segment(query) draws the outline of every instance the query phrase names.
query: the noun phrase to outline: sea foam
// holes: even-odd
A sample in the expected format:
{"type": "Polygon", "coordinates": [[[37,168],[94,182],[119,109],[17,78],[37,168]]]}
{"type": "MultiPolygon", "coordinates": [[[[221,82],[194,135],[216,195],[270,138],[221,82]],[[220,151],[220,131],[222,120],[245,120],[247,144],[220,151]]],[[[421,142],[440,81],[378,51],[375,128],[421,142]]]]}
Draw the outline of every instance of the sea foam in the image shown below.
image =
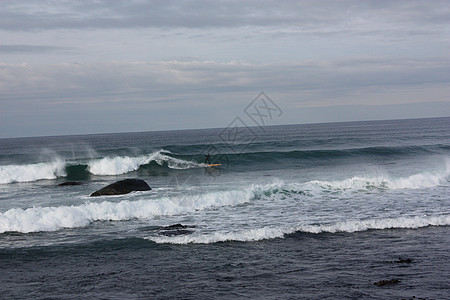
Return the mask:
{"type": "Polygon", "coordinates": [[[234,231],[219,231],[210,233],[206,232],[196,232],[190,235],[168,236],[152,236],[145,238],[158,243],[183,244],[207,244],[221,242],[235,241],[240,242],[257,241],[278,238],[283,238],[287,235],[299,232],[315,234],[346,232],[350,233],[371,230],[394,229],[416,229],[431,226],[450,226],[450,215],[443,215],[441,216],[419,217],[405,217],[377,219],[343,221],[330,224],[314,225],[303,225],[284,227],[268,227],[238,230],[234,231]]]}
{"type": "Polygon", "coordinates": [[[419,189],[435,187],[441,185],[448,184],[450,173],[450,168],[447,164],[447,169],[440,171],[434,171],[419,173],[404,177],[394,178],[390,176],[356,176],[342,180],[332,181],[322,181],[314,180],[307,183],[306,185],[310,187],[315,186],[325,190],[361,190],[384,189],[398,190],[399,189],[419,189]]]}
{"type": "Polygon", "coordinates": [[[235,241],[243,242],[252,241],[258,241],[268,239],[280,238],[284,237],[285,233],[282,229],[266,227],[268,228],[259,228],[243,230],[240,230],[232,232],[221,231],[210,233],[195,233],[188,235],[181,235],[172,237],[166,236],[156,236],[148,237],[145,239],[151,240],[157,243],[184,244],[208,244],[220,242],[235,241]]]}
{"type": "Polygon", "coordinates": [[[346,232],[350,233],[371,230],[396,229],[414,229],[431,226],[446,226],[450,225],[450,215],[442,215],[438,216],[420,216],[408,217],[386,218],[377,219],[357,220],[349,220],[338,222],[332,224],[314,225],[304,225],[296,227],[296,231],[311,233],[322,233],[326,232],[329,233],[346,232]]]}

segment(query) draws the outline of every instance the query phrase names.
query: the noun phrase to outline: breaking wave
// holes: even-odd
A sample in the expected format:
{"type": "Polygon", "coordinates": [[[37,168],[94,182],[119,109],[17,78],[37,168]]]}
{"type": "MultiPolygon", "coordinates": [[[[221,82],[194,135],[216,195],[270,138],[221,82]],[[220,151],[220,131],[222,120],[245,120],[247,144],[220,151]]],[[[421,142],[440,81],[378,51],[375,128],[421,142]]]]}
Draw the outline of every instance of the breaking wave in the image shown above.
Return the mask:
{"type": "Polygon", "coordinates": [[[59,177],[82,178],[86,178],[90,175],[119,175],[124,174],[138,170],[142,166],[154,163],[160,166],[166,166],[171,169],[184,169],[204,167],[204,164],[193,161],[176,158],[169,155],[170,151],[161,150],[150,154],[138,156],[116,156],[90,160],[86,162],[69,162],[59,157],[50,162],[37,163],[20,165],[8,165],[0,166],[0,184],[6,184],[18,182],[31,182],[46,179],[55,179],[59,177]]]}
{"type": "Polygon", "coordinates": [[[376,176],[358,177],[358,176],[338,181],[320,181],[316,180],[306,183],[311,187],[315,186],[325,190],[362,190],[385,189],[395,190],[402,189],[418,189],[436,187],[444,184],[448,184],[450,173],[450,169],[447,165],[446,171],[425,172],[404,177],[394,178],[387,176],[376,176]]]}
{"type": "Polygon", "coordinates": [[[16,182],[28,182],[40,180],[45,179],[56,179],[57,177],[66,176],[65,168],[66,164],[64,160],[58,158],[53,161],[44,163],[45,162],[40,163],[21,165],[10,165],[0,166],[0,184],[6,184],[16,182]]]}
{"type": "Polygon", "coordinates": [[[50,231],[56,231],[65,228],[75,228],[87,226],[93,222],[100,221],[124,221],[134,219],[149,219],[160,216],[167,216],[187,213],[214,207],[229,206],[238,205],[250,201],[252,194],[250,190],[245,190],[241,191],[236,191],[214,192],[205,194],[201,197],[195,196],[185,197],[181,196],[175,197],[166,197],[150,200],[135,200],[137,201],[124,200],[116,203],[107,201],[99,203],[92,203],[90,202],[77,206],[41,207],[34,207],[26,209],[14,208],[0,214],[0,233],[11,232],[29,233],[33,232],[50,231]]]}
{"type": "Polygon", "coordinates": [[[167,163],[168,167],[174,169],[185,169],[202,167],[204,164],[199,163],[192,161],[188,161],[169,156],[170,151],[161,150],[150,154],[134,157],[123,156],[107,157],[89,162],[87,170],[94,175],[118,175],[127,173],[138,170],[142,165],[146,165],[152,162],[155,162],[160,165],[167,163]]]}
{"type": "Polygon", "coordinates": [[[424,189],[449,185],[450,168],[448,164],[446,169],[441,171],[425,172],[408,176],[395,178],[387,175],[381,176],[356,176],[342,180],[328,181],[314,180],[306,182],[285,182],[281,180],[265,185],[258,185],[254,186],[254,192],[256,197],[260,197],[276,195],[282,195],[286,197],[293,196],[310,196],[314,195],[318,196],[322,193],[335,192],[340,192],[379,191],[411,189],[424,189]]]}
{"type": "Polygon", "coordinates": [[[303,225],[285,228],[264,227],[266,228],[240,230],[231,232],[222,231],[206,234],[196,233],[171,237],[165,236],[161,236],[147,237],[147,239],[159,243],[182,244],[209,244],[213,243],[234,241],[243,242],[256,241],[279,238],[283,238],[287,235],[297,233],[309,233],[313,234],[328,233],[337,233],[344,232],[349,233],[366,231],[371,230],[396,229],[416,229],[431,226],[450,226],[450,215],[441,215],[443,216],[421,217],[405,217],[363,220],[358,220],[339,222],[333,224],[313,225],[303,225]]]}

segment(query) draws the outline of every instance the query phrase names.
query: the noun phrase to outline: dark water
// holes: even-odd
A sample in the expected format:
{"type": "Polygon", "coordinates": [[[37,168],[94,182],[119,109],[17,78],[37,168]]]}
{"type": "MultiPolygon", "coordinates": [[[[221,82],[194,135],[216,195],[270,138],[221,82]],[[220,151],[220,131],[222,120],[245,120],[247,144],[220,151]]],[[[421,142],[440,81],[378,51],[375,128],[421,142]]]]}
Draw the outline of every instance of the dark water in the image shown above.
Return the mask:
{"type": "Polygon", "coordinates": [[[443,299],[449,299],[450,167],[450,118],[280,126],[242,130],[222,129],[55,137],[0,140],[0,299],[199,299],[222,298],[291,299],[443,299]],[[149,183],[153,190],[117,196],[91,198],[88,194],[110,183],[124,178],[140,178],[149,183]],[[221,166],[217,168],[205,167],[204,160],[207,153],[221,166]],[[81,186],[57,186],[65,181],[79,181],[81,186]],[[379,280],[399,280],[381,287],[373,284],[379,280]]]}
{"type": "Polygon", "coordinates": [[[448,279],[450,274],[448,227],[430,227],[421,229],[379,230],[354,233],[324,234],[295,233],[280,239],[255,242],[230,242],[205,245],[201,244],[179,245],[161,244],[134,238],[103,241],[86,244],[26,248],[0,251],[0,264],[2,268],[1,290],[3,299],[198,299],[221,298],[225,299],[242,298],[267,299],[411,299],[415,296],[428,299],[448,299],[449,291],[448,279]],[[401,280],[397,284],[378,287],[373,282],[394,279],[401,280]],[[409,263],[400,262],[399,258],[413,260],[409,263]]]}

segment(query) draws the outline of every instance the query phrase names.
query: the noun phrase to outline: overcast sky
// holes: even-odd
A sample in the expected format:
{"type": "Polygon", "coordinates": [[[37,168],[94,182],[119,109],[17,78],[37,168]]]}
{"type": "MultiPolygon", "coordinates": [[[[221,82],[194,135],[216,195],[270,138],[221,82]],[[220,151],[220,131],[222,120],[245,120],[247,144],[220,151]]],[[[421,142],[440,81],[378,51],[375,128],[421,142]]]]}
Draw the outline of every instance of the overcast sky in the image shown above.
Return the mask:
{"type": "Polygon", "coordinates": [[[261,91],[265,92],[282,111],[282,115],[271,120],[272,124],[288,124],[339,121],[450,116],[450,1],[260,1],[61,1],[0,0],[0,137],[7,137],[221,127],[225,127],[236,117],[245,116],[244,109],[261,91]]]}

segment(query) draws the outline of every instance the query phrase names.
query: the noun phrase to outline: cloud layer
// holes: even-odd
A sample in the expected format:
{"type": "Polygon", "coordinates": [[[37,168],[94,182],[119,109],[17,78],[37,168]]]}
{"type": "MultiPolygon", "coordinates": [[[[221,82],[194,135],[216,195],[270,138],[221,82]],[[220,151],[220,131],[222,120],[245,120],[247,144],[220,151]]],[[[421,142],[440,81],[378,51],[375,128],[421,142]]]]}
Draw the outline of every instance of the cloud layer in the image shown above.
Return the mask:
{"type": "Polygon", "coordinates": [[[221,27],[225,28],[253,26],[264,27],[297,27],[305,30],[330,27],[360,30],[367,24],[381,23],[385,26],[391,24],[398,28],[400,25],[417,27],[428,24],[435,26],[448,25],[450,9],[448,1],[432,1],[428,4],[421,1],[323,1],[319,4],[315,1],[280,1],[270,0],[230,1],[179,1],[175,2],[134,0],[125,2],[119,1],[46,1],[46,3],[21,0],[3,0],[0,16],[0,27],[6,30],[41,30],[99,28],[103,29],[118,28],[136,28],[143,27],[170,28],[179,27],[192,28],[221,27]]]}
{"type": "MultiPolygon", "coordinates": [[[[6,0],[0,2],[0,33],[3,39],[0,48],[0,136],[73,133],[106,130],[113,124],[103,113],[122,115],[123,119],[111,130],[120,131],[225,126],[231,118],[263,89],[291,113],[285,115],[285,123],[305,123],[302,112],[306,109],[319,108],[323,115],[317,115],[317,121],[349,119],[335,106],[394,105],[420,103],[450,102],[450,57],[448,53],[450,29],[450,3],[446,1],[179,1],[45,1],[6,0]],[[76,122],[65,127],[63,119],[56,121],[64,114],[72,115],[74,119],[82,119],[85,127],[76,128],[76,122]],[[221,113],[201,114],[212,109],[221,113]],[[33,127],[34,132],[19,123],[33,127]]],[[[418,116],[398,107],[393,117],[418,116]]],[[[374,118],[384,118],[381,111],[374,118]]],[[[437,115],[429,112],[422,117],[437,115]]],[[[439,103],[435,111],[442,111],[439,103]]]]}

